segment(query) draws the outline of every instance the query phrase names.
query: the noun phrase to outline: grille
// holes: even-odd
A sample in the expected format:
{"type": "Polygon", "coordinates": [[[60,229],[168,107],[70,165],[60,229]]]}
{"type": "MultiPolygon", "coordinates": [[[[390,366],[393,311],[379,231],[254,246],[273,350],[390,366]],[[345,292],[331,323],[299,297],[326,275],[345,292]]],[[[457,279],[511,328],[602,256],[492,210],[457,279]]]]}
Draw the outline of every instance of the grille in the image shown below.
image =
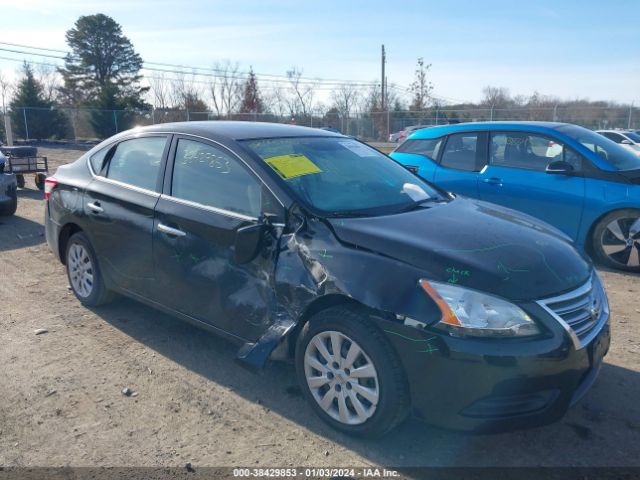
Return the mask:
{"type": "Polygon", "coordinates": [[[581,348],[590,342],[599,330],[599,326],[605,322],[609,315],[609,311],[606,296],[599,278],[595,275],[584,285],[573,291],[563,295],[543,300],[538,303],[560,322],[569,333],[577,349],[581,348]]]}

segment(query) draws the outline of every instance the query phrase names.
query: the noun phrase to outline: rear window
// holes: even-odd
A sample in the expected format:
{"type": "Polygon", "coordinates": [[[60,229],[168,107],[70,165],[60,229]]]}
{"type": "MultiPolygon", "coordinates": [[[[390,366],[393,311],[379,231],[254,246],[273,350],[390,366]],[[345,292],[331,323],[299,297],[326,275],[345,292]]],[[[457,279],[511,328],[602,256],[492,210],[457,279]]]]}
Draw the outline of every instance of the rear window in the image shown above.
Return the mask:
{"type": "Polygon", "coordinates": [[[157,184],[163,152],[168,138],[161,136],[156,137],[145,137],[128,140],[119,143],[108,165],[107,178],[148,190],[155,190],[157,184]]]}
{"type": "Polygon", "coordinates": [[[438,155],[443,140],[441,137],[436,139],[409,139],[396,149],[396,152],[422,155],[430,158],[431,159],[436,159],[438,155]]]}

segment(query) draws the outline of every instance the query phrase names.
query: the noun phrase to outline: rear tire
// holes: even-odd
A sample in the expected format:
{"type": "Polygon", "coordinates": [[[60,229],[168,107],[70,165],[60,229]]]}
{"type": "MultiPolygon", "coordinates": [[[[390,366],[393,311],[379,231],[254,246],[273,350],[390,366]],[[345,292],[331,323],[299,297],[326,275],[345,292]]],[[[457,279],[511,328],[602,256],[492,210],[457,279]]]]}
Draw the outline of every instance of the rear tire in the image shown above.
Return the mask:
{"type": "Polygon", "coordinates": [[[17,197],[10,202],[6,205],[2,207],[0,207],[0,216],[9,216],[14,215],[17,210],[17,197]]]}
{"type": "Polygon", "coordinates": [[[68,279],[72,290],[80,302],[87,306],[98,306],[109,302],[113,297],[113,293],[106,289],[104,282],[96,257],[95,253],[87,237],[83,232],[79,232],[72,235],[68,241],[66,248],[65,261],[68,279]]]}
{"type": "Polygon", "coordinates": [[[22,189],[23,188],[25,187],[25,180],[23,175],[21,174],[16,174],[16,177],[17,187],[22,189]]]}
{"type": "Polygon", "coordinates": [[[592,245],[594,255],[598,261],[607,266],[616,269],[635,272],[640,272],[640,210],[634,209],[624,209],[609,213],[599,221],[593,232],[592,245]]]}
{"type": "Polygon", "coordinates": [[[392,346],[365,312],[352,307],[338,306],[319,312],[304,326],[297,340],[295,361],[298,380],[306,398],[319,416],[331,426],[350,435],[374,437],[383,435],[399,424],[408,414],[410,402],[408,384],[404,370],[392,346]]]}
{"type": "Polygon", "coordinates": [[[45,175],[41,173],[37,173],[35,176],[35,184],[37,188],[41,191],[43,191],[44,190],[46,175],[45,175]]]}

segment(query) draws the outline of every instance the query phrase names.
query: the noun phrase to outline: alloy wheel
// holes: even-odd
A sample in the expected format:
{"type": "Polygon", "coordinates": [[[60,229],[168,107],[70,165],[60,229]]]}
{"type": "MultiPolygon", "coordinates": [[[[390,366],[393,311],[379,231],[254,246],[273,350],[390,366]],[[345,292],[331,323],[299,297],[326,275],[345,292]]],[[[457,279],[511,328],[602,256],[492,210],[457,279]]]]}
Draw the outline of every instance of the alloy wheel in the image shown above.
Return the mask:
{"type": "Polygon", "coordinates": [[[622,217],[614,220],[608,224],[602,233],[601,242],[603,252],[607,255],[612,262],[629,267],[636,267],[640,266],[640,218],[636,217],[622,217]]]}
{"type": "Polygon", "coordinates": [[[359,425],[367,421],[375,413],[379,398],[379,385],[377,371],[371,359],[360,346],[346,335],[337,331],[324,331],[315,335],[309,342],[306,348],[304,358],[304,370],[306,381],[314,399],[324,412],[337,421],[349,425],[359,425]]]}
{"type": "Polygon", "coordinates": [[[84,246],[74,242],[69,248],[68,259],[69,276],[72,286],[75,292],[81,297],[86,298],[90,296],[93,290],[94,282],[94,271],[91,259],[87,250],[84,246]]]}

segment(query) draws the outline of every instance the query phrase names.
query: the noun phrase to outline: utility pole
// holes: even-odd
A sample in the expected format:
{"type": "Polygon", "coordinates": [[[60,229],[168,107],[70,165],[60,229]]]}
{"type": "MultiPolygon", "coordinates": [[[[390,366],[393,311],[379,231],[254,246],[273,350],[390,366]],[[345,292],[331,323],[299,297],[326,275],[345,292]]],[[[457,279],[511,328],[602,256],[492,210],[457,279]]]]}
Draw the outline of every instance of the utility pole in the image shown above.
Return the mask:
{"type": "Polygon", "coordinates": [[[631,129],[632,118],[632,114],[634,102],[632,102],[629,109],[628,124],[627,128],[630,129],[631,129]]]}
{"type": "Polygon", "coordinates": [[[385,107],[385,80],[386,82],[385,69],[386,57],[384,44],[381,48],[381,110],[384,111],[385,107]]]}

